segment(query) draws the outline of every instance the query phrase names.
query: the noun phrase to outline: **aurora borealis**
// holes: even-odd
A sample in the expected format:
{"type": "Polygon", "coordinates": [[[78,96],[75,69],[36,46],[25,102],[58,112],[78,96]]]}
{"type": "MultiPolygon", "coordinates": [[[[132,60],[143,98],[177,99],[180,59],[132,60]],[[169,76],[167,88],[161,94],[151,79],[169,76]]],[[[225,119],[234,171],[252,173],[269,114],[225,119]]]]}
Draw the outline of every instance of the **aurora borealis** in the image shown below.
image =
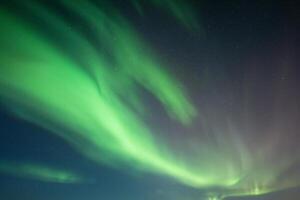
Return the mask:
{"type": "Polygon", "coordinates": [[[1,173],[5,173],[10,174],[14,176],[16,176],[35,179],[42,181],[48,182],[67,183],[74,183],[83,181],[79,176],[74,173],[70,173],[70,172],[58,169],[51,168],[32,163],[19,163],[1,162],[0,165],[0,169],[1,173]]]}
{"type": "MultiPolygon", "coordinates": [[[[10,120],[25,127],[12,134],[8,125],[1,121],[3,143],[7,145],[11,134],[18,145],[17,150],[4,145],[0,159],[0,173],[21,182],[27,179],[48,184],[47,188],[71,187],[82,188],[89,187],[91,191],[80,193],[81,189],[53,196],[46,189],[44,195],[57,199],[99,199],[101,189],[107,187],[106,199],[124,199],[120,196],[110,196],[116,188],[106,185],[107,179],[115,183],[123,179],[119,174],[137,182],[139,176],[149,177],[151,183],[145,183],[150,191],[155,187],[150,178],[160,179],[167,189],[148,196],[141,189],[139,198],[128,191],[125,199],[196,199],[211,200],[252,198],[260,199],[279,192],[300,187],[299,126],[299,81],[294,44],[293,13],[285,14],[290,7],[276,2],[263,4],[253,3],[249,5],[237,1],[221,4],[219,10],[207,2],[161,0],[101,1],[73,1],[65,0],[45,1],[6,1],[0,8],[0,101],[4,120],[10,120]],[[10,158],[9,148],[12,155],[26,147],[18,136],[25,130],[30,148],[18,158],[10,158]],[[42,147],[34,148],[42,137],[46,138],[42,147]],[[30,129],[39,131],[38,135],[30,136],[30,129]],[[194,196],[181,190],[196,191],[194,196]],[[234,14],[245,16],[241,18],[230,15],[232,9],[234,14]],[[251,9],[258,10],[257,20],[251,9]],[[99,176],[103,171],[108,171],[110,175],[99,176]],[[208,11],[221,11],[214,15],[208,11]],[[273,18],[277,13],[284,17],[273,18]],[[266,35],[275,31],[275,36],[266,35]],[[277,27],[283,24],[285,29],[277,27]]],[[[41,187],[39,192],[27,195],[42,196],[44,191],[41,187]]],[[[3,180],[6,190],[13,189],[3,180]]]]}

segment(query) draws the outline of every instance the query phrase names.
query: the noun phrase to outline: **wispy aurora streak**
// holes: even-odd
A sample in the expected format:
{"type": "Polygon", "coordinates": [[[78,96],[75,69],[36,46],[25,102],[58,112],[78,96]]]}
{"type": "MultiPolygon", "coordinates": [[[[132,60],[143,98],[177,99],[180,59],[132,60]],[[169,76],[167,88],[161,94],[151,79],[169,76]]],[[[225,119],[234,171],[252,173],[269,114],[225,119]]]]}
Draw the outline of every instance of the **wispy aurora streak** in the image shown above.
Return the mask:
{"type": "Polygon", "coordinates": [[[25,163],[5,162],[1,161],[0,164],[0,173],[4,173],[12,175],[17,177],[21,177],[33,179],[45,182],[62,183],[76,183],[84,181],[81,177],[74,173],[68,171],[62,170],[55,168],[50,168],[50,167],[37,164],[33,163],[25,163]]]}
{"type": "MultiPolygon", "coordinates": [[[[231,133],[231,137],[220,137],[222,149],[217,149],[214,145],[202,143],[197,144],[197,161],[190,163],[175,157],[176,153],[154,137],[155,133],[142,120],[146,107],[139,93],[139,86],[145,89],[157,98],[171,117],[185,125],[191,124],[197,113],[195,108],[187,98],[183,87],[172,77],[150,52],[126,20],[115,10],[108,11],[86,1],[75,1],[57,1],[57,5],[80,17],[94,34],[96,38],[91,39],[70,19],[64,16],[52,7],[32,1],[21,2],[24,11],[19,14],[15,14],[3,7],[0,13],[0,45],[1,49],[0,58],[0,95],[2,102],[13,112],[20,117],[44,127],[59,135],[75,147],[81,153],[98,162],[117,166],[124,165],[129,166],[135,170],[140,170],[168,175],[185,184],[199,188],[213,188],[208,199],[214,200],[234,196],[258,195],[298,185],[299,181],[283,181],[278,184],[277,178],[285,168],[289,167],[290,160],[274,167],[270,164],[263,164],[263,160],[268,154],[255,158],[256,153],[250,151],[234,129],[221,131],[231,133]],[[47,30],[42,29],[47,26],[47,30]]],[[[171,1],[159,1],[153,0],[154,5],[165,7],[171,6],[170,11],[182,22],[189,24],[190,21],[182,11],[178,10],[179,6],[171,1]]],[[[139,6],[140,1],[133,1],[139,6]]]]}
{"type": "Polygon", "coordinates": [[[200,29],[198,21],[195,13],[191,6],[185,1],[183,0],[135,0],[131,0],[132,3],[139,12],[139,13],[143,15],[144,14],[143,9],[147,4],[150,4],[156,7],[161,8],[172,14],[179,22],[180,23],[190,30],[191,30],[195,31],[200,29]]]}

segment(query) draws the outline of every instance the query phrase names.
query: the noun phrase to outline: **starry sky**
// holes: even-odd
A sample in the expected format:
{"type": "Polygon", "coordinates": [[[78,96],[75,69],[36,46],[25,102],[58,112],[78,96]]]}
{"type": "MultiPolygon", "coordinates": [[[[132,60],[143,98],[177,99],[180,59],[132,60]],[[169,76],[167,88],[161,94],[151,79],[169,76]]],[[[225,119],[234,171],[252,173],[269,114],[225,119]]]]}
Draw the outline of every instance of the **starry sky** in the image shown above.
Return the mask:
{"type": "Polygon", "coordinates": [[[300,105],[299,29],[300,19],[297,15],[296,1],[262,1],[234,0],[230,1],[156,0],[135,0],[91,1],[75,3],[65,0],[25,2],[15,0],[4,1],[0,8],[0,67],[0,198],[12,200],[53,200],[119,200],[157,199],[188,200],[296,200],[300,195],[300,133],[300,105]],[[99,98],[93,91],[99,91],[99,98]]]}

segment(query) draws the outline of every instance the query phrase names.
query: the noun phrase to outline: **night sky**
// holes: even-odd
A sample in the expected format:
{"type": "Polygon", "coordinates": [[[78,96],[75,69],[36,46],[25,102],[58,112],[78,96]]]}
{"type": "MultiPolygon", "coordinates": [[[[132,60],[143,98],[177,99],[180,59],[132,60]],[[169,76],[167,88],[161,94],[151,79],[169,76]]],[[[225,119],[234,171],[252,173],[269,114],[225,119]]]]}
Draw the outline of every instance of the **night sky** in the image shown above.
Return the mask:
{"type": "Polygon", "coordinates": [[[299,7],[295,1],[284,1],[234,0],[230,1],[188,0],[126,0],[73,2],[68,0],[42,1],[21,1],[13,0],[0,3],[0,54],[0,199],[15,200],[120,200],[221,200],[223,196],[227,200],[297,200],[300,196],[300,82],[299,29],[300,19],[297,15],[299,7]]]}

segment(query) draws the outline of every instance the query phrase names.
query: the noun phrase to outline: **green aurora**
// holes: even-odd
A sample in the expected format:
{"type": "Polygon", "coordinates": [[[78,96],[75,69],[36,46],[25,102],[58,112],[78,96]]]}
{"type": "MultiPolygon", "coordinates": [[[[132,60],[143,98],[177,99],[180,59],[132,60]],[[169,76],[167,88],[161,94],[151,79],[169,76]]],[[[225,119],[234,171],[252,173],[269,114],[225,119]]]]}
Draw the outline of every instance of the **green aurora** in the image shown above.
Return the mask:
{"type": "Polygon", "coordinates": [[[1,161],[0,164],[0,173],[3,173],[18,177],[22,177],[26,178],[33,179],[45,182],[62,183],[75,183],[84,182],[82,178],[76,174],[65,170],[61,170],[56,168],[52,168],[38,164],[32,163],[23,163],[7,162],[1,161]]]}
{"type": "MultiPolygon", "coordinates": [[[[298,186],[298,181],[284,181],[278,184],[276,179],[284,168],[288,167],[289,161],[275,167],[262,165],[257,167],[257,160],[239,138],[234,133],[229,139],[224,136],[222,144],[227,150],[221,151],[209,145],[199,145],[197,164],[176,157],[176,151],[160,140],[143,119],[148,111],[139,92],[141,87],[153,95],[163,106],[168,116],[188,127],[197,117],[198,111],[189,99],[184,88],[151,51],[138,34],[116,9],[104,9],[87,1],[73,1],[63,0],[56,3],[82,19],[97,37],[92,42],[77,26],[54,9],[36,1],[28,1],[20,3],[28,19],[39,19],[38,23],[29,21],[23,16],[10,11],[10,8],[0,7],[0,49],[0,100],[10,111],[19,117],[43,127],[56,134],[72,145],[75,149],[96,162],[117,167],[125,166],[135,170],[169,176],[184,184],[197,188],[208,190],[208,199],[212,200],[235,196],[259,195],[291,187],[298,186]],[[51,29],[51,37],[42,30],[39,23],[51,29]]],[[[11,169],[13,173],[27,174],[26,176],[52,181],[55,176],[58,182],[75,182],[81,180],[75,176],[53,171],[49,169],[24,165],[20,167],[4,167],[4,169],[11,169]]],[[[195,27],[195,19],[187,6],[181,6],[181,2],[152,0],[151,4],[169,10],[185,27],[195,27]]],[[[142,13],[144,1],[132,1],[133,5],[142,13]]]]}

